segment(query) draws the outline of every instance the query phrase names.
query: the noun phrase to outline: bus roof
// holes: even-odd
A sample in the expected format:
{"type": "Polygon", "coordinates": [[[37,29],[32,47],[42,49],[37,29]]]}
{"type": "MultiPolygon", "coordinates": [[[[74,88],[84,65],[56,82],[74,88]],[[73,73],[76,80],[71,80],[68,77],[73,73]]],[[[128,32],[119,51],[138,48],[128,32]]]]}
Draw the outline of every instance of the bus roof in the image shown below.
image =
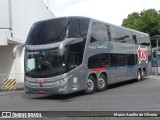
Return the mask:
{"type": "Polygon", "coordinates": [[[99,20],[92,18],[81,16],[66,16],[62,17],[58,17],[44,20],[36,22],[36,23],[40,22],[44,22],[47,21],[45,22],[52,20],[64,18],[68,19],[66,18],[75,18],[88,19],[92,21],[94,21],[97,22],[95,21],[99,22],[110,25],[116,27],[128,30],[134,32],[148,36],[149,36],[149,34],[142,32],[132,29],[125,27],[116,25],[109,23],[99,20]]]}
{"type": "Polygon", "coordinates": [[[97,21],[103,23],[108,24],[112,26],[124,29],[134,32],[139,33],[144,35],[149,36],[149,34],[136,30],[132,29],[126,27],[120,26],[113,24],[102,21],[95,19],[91,18],[92,20],[97,21]]]}

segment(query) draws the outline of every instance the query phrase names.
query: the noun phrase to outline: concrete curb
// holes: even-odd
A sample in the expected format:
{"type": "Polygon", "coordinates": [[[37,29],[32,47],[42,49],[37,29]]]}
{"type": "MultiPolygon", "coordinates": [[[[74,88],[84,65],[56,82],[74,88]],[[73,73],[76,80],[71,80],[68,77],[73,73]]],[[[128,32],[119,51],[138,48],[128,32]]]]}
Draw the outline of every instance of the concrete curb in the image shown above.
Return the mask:
{"type": "Polygon", "coordinates": [[[0,92],[0,96],[4,96],[13,94],[14,93],[19,93],[17,94],[24,92],[24,90],[18,90],[16,91],[2,91],[0,92]]]}
{"type": "Polygon", "coordinates": [[[160,80],[160,75],[151,75],[147,77],[155,78],[160,80]]]}
{"type": "Polygon", "coordinates": [[[7,90],[4,88],[4,84],[2,83],[0,83],[0,92],[4,91],[8,92],[9,91],[17,91],[24,90],[24,85],[21,83],[16,83],[16,89],[11,90],[7,90]]]}

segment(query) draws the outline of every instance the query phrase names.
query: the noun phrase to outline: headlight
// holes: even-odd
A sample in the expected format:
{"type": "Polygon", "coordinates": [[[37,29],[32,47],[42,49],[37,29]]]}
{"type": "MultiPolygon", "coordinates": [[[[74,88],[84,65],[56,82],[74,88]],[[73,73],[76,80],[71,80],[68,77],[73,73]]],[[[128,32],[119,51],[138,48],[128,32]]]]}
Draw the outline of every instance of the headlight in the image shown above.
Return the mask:
{"type": "Polygon", "coordinates": [[[60,85],[60,81],[55,81],[57,82],[53,82],[54,87],[55,86],[60,85]]]}
{"type": "Polygon", "coordinates": [[[64,78],[64,79],[57,81],[53,82],[54,87],[55,86],[67,83],[68,79],[69,78],[64,78]]]}

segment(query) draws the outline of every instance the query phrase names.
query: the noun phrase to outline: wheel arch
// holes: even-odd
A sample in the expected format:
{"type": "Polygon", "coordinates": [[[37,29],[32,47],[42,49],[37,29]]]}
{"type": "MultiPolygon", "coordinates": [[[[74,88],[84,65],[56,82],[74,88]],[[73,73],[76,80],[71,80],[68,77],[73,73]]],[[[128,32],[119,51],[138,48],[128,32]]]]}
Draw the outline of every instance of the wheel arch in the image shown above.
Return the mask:
{"type": "Polygon", "coordinates": [[[97,81],[98,78],[95,72],[90,72],[87,76],[87,78],[85,79],[87,79],[91,76],[95,77],[97,81]]]}
{"type": "Polygon", "coordinates": [[[139,68],[138,66],[137,71],[140,70],[140,73],[141,71],[142,70],[140,66],[139,68]]]}
{"type": "Polygon", "coordinates": [[[107,78],[107,74],[106,71],[103,71],[99,73],[98,78],[100,78],[102,74],[105,75],[106,79],[107,78]]]}
{"type": "Polygon", "coordinates": [[[144,67],[146,66],[142,67],[142,71],[143,69],[146,73],[146,67],[144,67]]]}

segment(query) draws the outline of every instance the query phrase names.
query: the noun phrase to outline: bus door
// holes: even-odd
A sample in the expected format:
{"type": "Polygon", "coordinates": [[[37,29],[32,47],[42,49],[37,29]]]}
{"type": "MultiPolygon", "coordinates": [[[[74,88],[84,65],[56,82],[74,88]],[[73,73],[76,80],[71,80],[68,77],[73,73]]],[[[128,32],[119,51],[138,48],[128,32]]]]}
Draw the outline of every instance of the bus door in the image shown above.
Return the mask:
{"type": "Polygon", "coordinates": [[[70,73],[69,71],[70,77],[70,87],[72,88],[72,92],[73,91],[79,90],[81,86],[82,80],[81,78],[83,77],[83,71],[82,67],[79,66],[79,62],[81,62],[79,60],[81,59],[79,53],[74,52],[70,52],[69,55],[69,65],[70,73]]]}
{"type": "Polygon", "coordinates": [[[68,68],[70,79],[70,86],[72,90],[72,91],[76,91],[80,89],[81,89],[81,87],[84,71],[82,65],[83,56],[84,48],[82,44],[83,41],[79,41],[79,40],[77,41],[73,41],[68,44],[67,53],[67,60],[68,68]]]}

